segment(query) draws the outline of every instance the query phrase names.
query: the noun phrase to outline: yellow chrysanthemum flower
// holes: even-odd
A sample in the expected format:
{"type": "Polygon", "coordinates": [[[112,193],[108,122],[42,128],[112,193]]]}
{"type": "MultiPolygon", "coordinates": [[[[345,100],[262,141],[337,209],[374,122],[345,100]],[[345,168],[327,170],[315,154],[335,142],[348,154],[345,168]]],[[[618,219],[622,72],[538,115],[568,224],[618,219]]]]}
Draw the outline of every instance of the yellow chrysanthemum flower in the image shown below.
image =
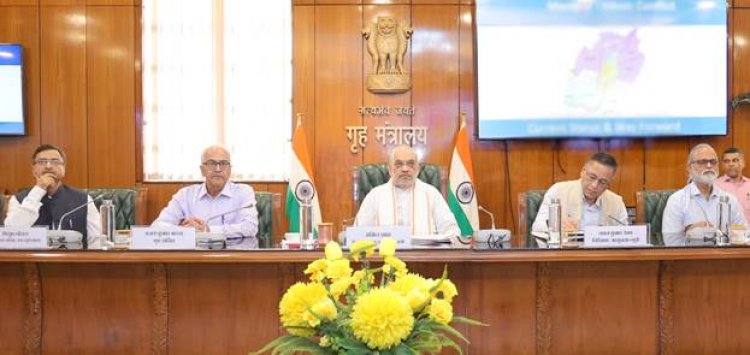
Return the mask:
{"type": "Polygon", "coordinates": [[[320,323],[320,317],[328,320],[332,320],[336,318],[338,314],[337,309],[335,305],[330,299],[327,298],[320,301],[313,305],[307,313],[313,316],[313,320],[308,319],[308,324],[314,327],[318,326],[320,323]]]}
{"type": "Polygon", "coordinates": [[[359,297],[353,308],[350,325],[355,336],[361,341],[367,344],[370,348],[384,350],[400,344],[411,333],[414,322],[411,308],[403,297],[390,289],[383,289],[377,288],[359,297]]]}
{"type": "Polygon", "coordinates": [[[440,299],[433,298],[429,306],[425,309],[430,319],[446,325],[452,321],[453,316],[453,312],[452,305],[448,301],[440,299]]]}
{"type": "Polygon", "coordinates": [[[335,281],[331,284],[329,289],[331,294],[334,298],[338,298],[339,296],[343,295],[352,284],[353,278],[349,277],[344,277],[346,278],[341,278],[335,281]]]}
{"type": "MultiPolygon", "coordinates": [[[[279,307],[280,318],[283,326],[288,327],[304,327],[309,326],[308,322],[310,314],[308,311],[311,306],[325,300],[329,301],[325,287],[321,284],[317,283],[304,283],[298,282],[289,288],[283,296],[280,302],[279,307]]],[[[296,328],[286,328],[290,334],[302,336],[311,336],[313,333],[312,329],[309,330],[296,328]]]]}
{"type": "Polygon", "coordinates": [[[398,293],[406,299],[413,311],[416,310],[423,306],[430,299],[429,286],[427,280],[420,275],[411,273],[409,273],[397,278],[397,280],[388,285],[388,288],[398,293]]]}
{"type": "Polygon", "coordinates": [[[337,243],[332,241],[332,242],[327,243],[325,250],[326,259],[329,260],[338,260],[343,258],[343,254],[340,245],[337,243]]]}
{"type": "Polygon", "coordinates": [[[395,239],[387,237],[381,239],[379,246],[379,254],[383,257],[394,256],[396,251],[397,243],[395,239]]]}
{"type": "MultiPolygon", "coordinates": [[[[359,271],[355,271],[352,275],[352,284],[357,285],[359,285],[365,277],[366,273],[364,270],[357,270],[359,271]]],[[[371,284],[374,283],[374,276],[371,272],[368,276],[367,283],[371,284]]]]}
{"type": "Polygon", "coordinates": [[[391,267],[398,276],[404,276],[408,271],[406,264],[398,258],[392,256],[388,256],[384,258],[384,271],[387,265],[390,269],[386,272],[390,272],[391,267]]]}
{"type": "Polygon", "coordinates": [[[317,259],[309,264],[304,272],[306,274],[310,274],[310,280],[318,282],[323,280],[325,278],[326,272],[328,265],[328,261],[325,259],[317,259]]]}
{"type": "MultiPolygon", "coordinates": [[[[458,290],[454,283],[448,279],[444,279],[440,284],[432,293],[437,296],[443,296],[438,298],[444,299],[449,302],[452,302],[453,298],[458,295],[458,290]]],[[[429,288],[431,289],[441,280],[435,280],[429,279],[429,288]]]]}
{"type": "Polygon", "coordinates": [[[342,278],[351,276],[352,270],[350,266],[350,261],[347,259],[339,259],[341,260],[328,261],[328,266],[326,272],[327,277],[332,280],[336,280],[342,278]]]}
{"type": "Polygon", "coordinates": [[[329,338],[325,335],[321,337],[319,342],[318,345],[325,348],[331,346],[331,342],[329,338]]]}
{"type": "Polygon", "coordinates": [[[354,261],[358,261],[364,252],[366,258],[372,255],[375,247],[375,243],[371,240],[361,240],[354,243],[351,248],[350,251],[351,256],[354,261]]]}

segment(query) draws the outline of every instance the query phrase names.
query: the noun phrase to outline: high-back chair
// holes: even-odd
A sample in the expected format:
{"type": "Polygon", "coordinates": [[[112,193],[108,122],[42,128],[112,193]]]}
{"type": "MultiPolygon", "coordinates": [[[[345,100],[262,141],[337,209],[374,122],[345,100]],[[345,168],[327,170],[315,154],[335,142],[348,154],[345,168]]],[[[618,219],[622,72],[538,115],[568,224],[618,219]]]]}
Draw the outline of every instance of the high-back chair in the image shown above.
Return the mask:
{"type": "Polygon", "coordinates": [[[525,246],[529,248],[534,248],[539,247],[535,239],[531,234],[532,225],[538,214],[539,208],[542,203],[545,194],[547,190],[537,189],[519,193],[518,199],[519,209],[519,234],[525,241],[525,246]]]}
{"type": "Polygon", "coordinates": [[[93,188],[86,190],[93,200],[99,196],[104,195],[101,199],[94,201],[98,210],[103,200],[112,200],[115,207],[115,211],[116,229],[130,229],[131,226],[146,224],[146,211],[147,188],[135,187],[137,188],[93,188]]]}
{"type": "MultiPolygon", "coordinates": [[[[353,216],[357,212],[361,203],[365,197],[373,188],[389,181],[390,177],[387,164],[381,163],[379,164],[366,164],[355,167],[352,175],[353,185],[353,205],[354,211],[353,216]]],[[[447,174],[444,167],[432,164],[420,164],[420,169],[418,175],[418,179],[433,186],[440,191],[445,199],[447,189],[447,174]]]]}
{"type": "Polygon", "coordinates": [[[662,222],[663,212],[669,197],[678,190],[674,189],[666,189],[662,190],[646,190],[636,192],[636,223],[641,224],[649,223],[650,227],[650,242],[654,245],[664,245],[662,230],[662,222]]]}

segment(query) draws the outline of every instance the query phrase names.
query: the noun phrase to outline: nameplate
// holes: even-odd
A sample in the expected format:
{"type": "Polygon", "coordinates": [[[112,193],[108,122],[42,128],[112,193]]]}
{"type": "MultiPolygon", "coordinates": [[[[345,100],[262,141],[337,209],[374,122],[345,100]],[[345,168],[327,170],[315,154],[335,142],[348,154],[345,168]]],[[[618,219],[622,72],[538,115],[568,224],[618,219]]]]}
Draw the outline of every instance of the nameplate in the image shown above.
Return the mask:
{"type": "Polygon", "coordinates": [[[130,249],[139,250],[192,250],[196,248],[196,234],[194,228],[184,227],[133,227],[131,234],[131,238],[130,249]]]}
{"type": "Polygon", "coordinates": [[[395,239],[397,243],[397,249],[411,249],[411,241],[408,227],[404,226],[353,226],[346,229],[346,247],[350,248],[355,242],[362,240],[373,240],[377,246],[380,242],[383,237],[389,237],[395,239]]]}
{"type": "Polygon", "coordinates": [[[0,227],[0,249],[48,249],[47,228],[41,227],[0,227]]]}
{"type": "Polygon", "coordinates": [[[584,248],[618,248],[641,247],[647,247],[651,246],[648,240],[648,225],[635,225],[631,226],[588,226],[584,227],[584,248]]]}

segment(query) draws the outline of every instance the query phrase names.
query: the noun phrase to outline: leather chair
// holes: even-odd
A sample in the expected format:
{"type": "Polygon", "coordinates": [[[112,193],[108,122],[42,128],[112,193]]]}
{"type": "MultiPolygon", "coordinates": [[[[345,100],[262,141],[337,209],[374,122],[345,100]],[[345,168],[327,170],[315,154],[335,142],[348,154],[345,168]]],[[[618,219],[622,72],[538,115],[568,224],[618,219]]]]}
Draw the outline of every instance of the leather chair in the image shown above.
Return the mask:
{"type": "MultiPolygon", "coordinates": [[[[353,185],[354,215],[357,212],[361,203],[372,188],[387,182],[391,178],[386,164],[382,163],[380,164],[369,164],[361,165],[355,168],[353,174],[353,185]]],[[[446,197],[447,187],[447,174],[444,167],[431,164],[420,164],[420,170],[418,174],[418,179],[433,186],[440,191],[444,198],[446,197]]]]}
{"type": "Polygon", "coordinates": [[[663,212],[668,199],[677,189],[666,189],[664,190],[646,190],[636,192],[636,223],[641,224],[649,223],[650,227],[650,242],[654,245],[664,245],[662,231],[662,222],[663,212]]]}
{"type": "Polygon", "coordinates": [[[7,210],[8,202],[11,196],[9,195],[2,195],[2,198],[0,198],[0,226],[4,226],[4,221],[7,214],[7,210]]]}
{"type": "Polygon", "coordinates": [[[542,203],[546,190],[537,189],[519,193],[518,201],[519,207],[519,236],[521,236],[525,242],[525,247],[532,248],[537,248],[538,246],[535,239],[531,234],[532,225],[537,216],[539,208],[542,203]]]}
{"type": "Polygon", "coordinates": [[[102,201],[106,199],[112,200],[115,208],[116,229],[130,229],[131,226],[138,225],[146,225],[146,208],[147,188],[94,188],[86,190],[93,199],[103,194],[103,197],[95,202],[97,209],[101,205],[102,201]]]}
{"type": "Polygon", "coordinates": [[[274,225],[279,226],[279,221],[277,220],[280,216],[281,202],[281,195],[278,193],[273,193],[265,191],[255,191],[256,204],[256,208],[258,212],[258,233],[257,235],[259,248],[272,248],[274,241],[274,225]]]}

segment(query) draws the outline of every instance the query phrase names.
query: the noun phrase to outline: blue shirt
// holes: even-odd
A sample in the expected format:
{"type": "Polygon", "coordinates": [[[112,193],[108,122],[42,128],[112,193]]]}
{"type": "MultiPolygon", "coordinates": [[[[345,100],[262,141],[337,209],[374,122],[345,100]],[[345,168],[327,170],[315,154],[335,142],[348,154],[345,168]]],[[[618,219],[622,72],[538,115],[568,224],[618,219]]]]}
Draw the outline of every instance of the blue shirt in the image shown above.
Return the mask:
{"type": "Polygon", "coordinates": [[[153,223],[154,226],[177,226],[185,219],[195,217],[203,219],[207,224],[211,232],[223,232],[227,239],[227,248],[257,248],[258,219],[254,192],[251,186],[244,184],[238,184],[229,181],[217,196],[213,197],[208,194],[205,183],[188,186],[179,190],[153,223]],[[242,207],[253,206],[248,208],[242,207]]]}

